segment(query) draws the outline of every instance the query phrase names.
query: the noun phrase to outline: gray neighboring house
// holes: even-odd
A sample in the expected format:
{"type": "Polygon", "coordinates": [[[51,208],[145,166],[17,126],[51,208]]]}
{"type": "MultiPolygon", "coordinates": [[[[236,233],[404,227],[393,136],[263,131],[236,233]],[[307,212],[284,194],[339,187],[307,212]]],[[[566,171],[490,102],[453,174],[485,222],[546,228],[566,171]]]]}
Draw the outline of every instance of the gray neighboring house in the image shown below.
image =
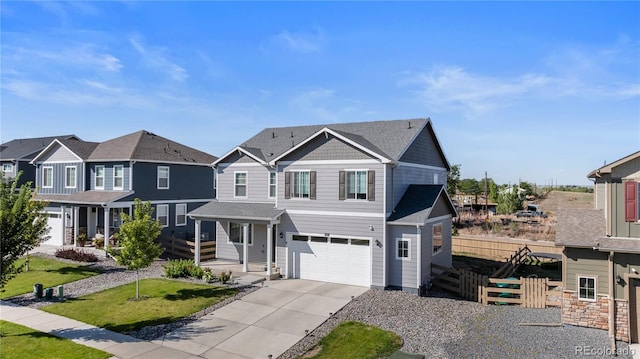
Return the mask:
{"type": "MultiPolygon", "coordinates": [[[[121,223],[120,212],[131,214],[135,197],[152,203],[156,217],[163,225],[162,236],[190,239],[195,235],[194,221],[187,217],[187,212],[215,199],[214,174],[211,164],[216,157],[144,130],[99,143],[82,141],[75,138],[54,140],[31,160],[36,167],[37,199],[48,201],[49,225],[51,229],[47,244],[58,245],[73,244],[79,233],[86,233],[89,239],[99,233],[108,238],[117,230],[121,223]]],[[[205,240],[213,237],[213,224],[201,229],[205,240]]]]}
{"type": "Polygon", "coordinates": [[[6,178],[14,179],[21,170],[22,174],[18,182],[18,186],[28,182],[32,183],[32,188],[35,188],[35,167],[29,163],[34,157],[55,139],[79,139],[74,135],[64,135],[60,136],[56,136],[32,138],[15,139],[0,145],[0,169],[4,174],[6,178]]]}
{"type": "Polygon", "coordinates": [[[287,278],[299,278],[379,288],[393,288],[418,293],[429,285],[432,263],[451,266],[451,223],[456,211],[445,189],[449,165],[429,119],[400,120],[275,128],[267,128],[227,153],[215,162],[217,190],[217,199],[189,213],[196,221],[196,230],[203,223],[214,221],[216,225],[217,258],[241,261],[246,272],[248,262],[265,262],[268,274],[280,274],[287,278]]]}

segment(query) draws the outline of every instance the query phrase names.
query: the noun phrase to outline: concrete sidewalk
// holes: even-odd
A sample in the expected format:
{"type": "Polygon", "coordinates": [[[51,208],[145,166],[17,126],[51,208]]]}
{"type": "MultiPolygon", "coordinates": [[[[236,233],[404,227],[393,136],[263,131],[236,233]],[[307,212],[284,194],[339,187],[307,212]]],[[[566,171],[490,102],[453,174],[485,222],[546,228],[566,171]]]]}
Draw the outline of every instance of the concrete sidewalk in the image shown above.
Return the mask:
{"type": "Polygon", "coordinates": [[[64,317],[0,300],[0,319],[8,321],[71,340],[77,343],[102,350],[122,359],[205,358],[260,358],[277,357],[283,353],[353,299],[365,292],[369,288],[296,279],[265,282],[263,287],[157,340],[150,342],[141,340],[64,317]]]}

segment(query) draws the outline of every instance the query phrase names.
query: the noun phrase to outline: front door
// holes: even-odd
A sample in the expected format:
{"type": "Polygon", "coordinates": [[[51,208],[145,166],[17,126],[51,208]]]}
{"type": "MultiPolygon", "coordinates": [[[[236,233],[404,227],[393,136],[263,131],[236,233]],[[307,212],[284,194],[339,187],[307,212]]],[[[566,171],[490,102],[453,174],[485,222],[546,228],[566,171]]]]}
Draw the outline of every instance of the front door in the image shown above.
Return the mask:
{"type": "Polygon", "coordinates": [[[98,221],[98,212],[96,207],[88,207],[87,210],[87,234],[88,238],[94,238],[96,234],[96,229],[98,221]]]}
{"type": "Polygon", "coordinates": [[[629,296],[630,294],[629,303],[630,315],[629,319],[630,323],[630,337],[632,343],[640,343],[640,335],[639,331],[640,325],[640,278],[630,278],[629,296]]]}

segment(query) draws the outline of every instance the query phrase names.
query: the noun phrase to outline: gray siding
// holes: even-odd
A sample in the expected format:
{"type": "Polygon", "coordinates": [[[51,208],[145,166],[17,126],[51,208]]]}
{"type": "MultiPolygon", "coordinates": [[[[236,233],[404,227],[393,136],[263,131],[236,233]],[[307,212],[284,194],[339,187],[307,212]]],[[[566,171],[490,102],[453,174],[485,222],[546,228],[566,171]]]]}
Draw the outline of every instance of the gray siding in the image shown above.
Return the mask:
{"type": "Polygon", "coordinates": [[[394,204],[391,206],[394,208],[400,200],[410,184],[442,184],[446,183],[446,178],[447,174],[445,170],[421,168],[400,165],[400,166],[392,170],[392,185],[393,189],[392,194],[392,198],[388,201],[394,204]],[[437,175],[437,183],[435,180],[434,175],[437,175]]]}
{"type": "Polygon", "coordinates": [[[372,158],[370,155],[351,145],[331,135],[328,136],[320,135],[310,141],[299,149],[284,157],[281,161],[319,160],[343,160],[366,159],[372,158]]]}
{"type": "Polygon", "coordinates": [[[609,282],[608,273],[608,253],[595,251],[591,249],[574,248],[566,247],[565,252],[567,259],[566,264],[566,269],[565,286],[567,290],[577,290],[577,275],[596,276],[596,280],[597,292],[601,294],[607,294],[609,282]]]}
{"type": "Polygon", "coordinates": [[[387,244],[388,267],[387,272],[388,282],[388,286],[394,288],[416,288],[417,268],[417,235],[415,226],[389,226],[387,244]],[[410,259],[406,260],[396,259],[396,238],[405,238],[410,240],[410,259]]]}
{"type": "Polygon", "coordinates": [[[80,162],[69,162],[65,163],[47,163],[38,165],[36,173],[38,181],[39,193],[44,194],[68,194],[82,191],[83,187],[83,175],[82,177],[84,163],[80,162]],[[65,188],[65,167],[76,167],[76,184],[75,188],[65,188]],[[43,167],[51,167],[53,170],[53,188],[43,188],[43,167]]]}
{"type": "MultiPolygon", "coordinates": [[[[221,259],[234,260],[240,261],[243,257],[243,244],[228,243],[229,235],[228,233],[229,223],[228,221],[216,222],[216,257],[221,259]]],[[[264,224],[253,224],[253,244],[248,246],[248,254],[249,262],[267,262],[267,226],[264,224]]]]}
{"type": "Polygon", "coordinates": [[[616,179],[625,178],[638,178],[640,175],[640,157],[635,159],[621,164],[613,168],[611,172],[611,177],[616,179]]]}
{"type": "Polygon", "coordinates": [[[40,157],[39,163],[44,162],[73,162],[78,161],[78,157],[74,154],[63,147],[58,145],[54,146],[48,151],[40,157]]]}
{"type": "Polygon", "coordinates": [[[605,192],[606,184],[601,182],[596,182],[594,186],[595,209],[605,209],[605,192]]]}
{"type": "Polygon", "coordinates": [[[607,185],[611,187],[611,204],[609,209],[610,213],[607,217],[611,222],[611,235],[615,237],[640,238],[640,222],[625,222],[625,194],[624,183],[611,183],[607,185]]]}
{"type": "Polygon", "coordinates": [[[383,214],[383,193],[384,183],[383,164],[378,163],[366,164],[355,164],[324,164],[302,165],[294,164],[286,166],[278,165],[278,207],[290,210],[312,210],[316,211],[372,213],[383,214]],[[375,171],[375,201],[361,200],[339,200],[339,170],[364,170],[375,171]],[[285,171],[294,171],[297,170],[311,170],[316,171],[316,200],[294,198],[288,199],[284,199],[285,189],[285,185],[283,177],[285,171]]]}
{"type": "Polygon", "coordinates": [[[228,156],[225,160],[225,163],[257,163],[254,159],[244,154],[241,154],[236,151],[228,156]]]}
{"type": "Polygon", "coordinates": [[[442,154],[438,149],[435,143],[436,141],[435,136],[432,132],[429,125],[425,127],[405,152],[400,159],[401,162],[409,162],[413,163],[446,168],[446,163],[442,154]]]}
{"type": "MultiPolygon", "coordinates": [[[[286,240],[288,234],[302,233],[323,235],[328,234],[332,236],[349,237],[367,238],[371,240],[372,260],[371,266],[372,270],[372,286],[383,286],[382,277],[382,264],[384,257],[384,249],[376,245],[376,240],[383,244],[383,230],[384,222],[383,218],[348,217],[344,216],[320,215],[300,215],[284,214],[278,229],[278,233],[282,232],[286,240]],[[368,228],[373,225],[373,231],[368,228]]],[[[278,267],[285,268],[286,252],[285,248],[286,244],[284,240],[278,240],[277,263],[278,267]]]]}
{"type": "Polygon", "coordinates": [[[111,162],[107,163],[92,163],[88,164],[89,171],[87,171],[87,176],[86,180],[89,185],[90,190],[96,190],[95,181],[95,167],[102,165],[104,166],[104,191],[110,191],[114,190],[114,176],[114,166],[121,165],[123,166],[123,191],[128,191],[130,183],[130,172],[129,168],[130,166],[129,162],[111,162]]]}
{"type": "MultiPolygon", "coordinates": [[[[131,201],[135,198],[140,198],[144,200],[162,200],[185,199],[208,199],[215,198],[215,191],[213,188],[213,168],[206,166],[196,166],[173,164],[163,164],[138,162],[133,165],[133,185],[134,195],[127,197],[121,201],[131,201]],[[157,166],[167,166],[170,168],[169,180],[169,189],[157,189],[157,166]]],[[[128,176],[128,170],[125,170],[125,176],[128,176]]],[[[125,189],[129,185],[125,181],[125,189]]]]}
{"type": "Polygon", "coordinates": [[[218,166],[217,200],[222,201],[259,202],[275,202],[275,198],[268,198],[269,190],[269,176],[270,170],[254,161],[249,164],[236,163],[230,166],[226,163],[218,166]],[[234,197],[235,185],[235,172],[247,172],[247,198],[238,197],[234,197]]]}

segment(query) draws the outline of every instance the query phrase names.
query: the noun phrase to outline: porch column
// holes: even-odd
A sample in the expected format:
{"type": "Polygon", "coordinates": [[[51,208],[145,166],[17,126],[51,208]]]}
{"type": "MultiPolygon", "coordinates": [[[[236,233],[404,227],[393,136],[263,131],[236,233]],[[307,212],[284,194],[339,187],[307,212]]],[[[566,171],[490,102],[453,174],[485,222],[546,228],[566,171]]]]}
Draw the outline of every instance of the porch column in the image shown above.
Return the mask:
{"type": "Polygon", "coordinates": [[[270,277],[272,273],[272,255],[273,251],[272,244],[272,230],[273,226],[270,222],[267,226],[267,262],[266,260],[267,266],[267,275],[270,280],[270,277]]]}
{"type": "Polygon", "coordinates": [[[201,220],[195,220],[195,256],[194,260],[196,265],[200,266],[201,248],[201,220]]]}
{"type": "Polygon", "coordinates": [[[242,239],[243,237],[243,272],[248,272],[248,249],[249,233],[248,229],[249,225],[248,223],[243,223],[242,226],[243,234],[242,239]]]}
{"type": "Polygon", "coordinates": [[[108,250],[110,231],[110,219],[109,221],[110,213],[110,208],[108,207],[103,207],[104,209],[104,244],[105,256],[108,252],[108,250]]]}
{"type": "Polygon", "coordinates": [[[77,206],[73,207],[73,225],[74,229],[73,231],[74,239],[73,244],[75,248],[77,241],[77,240],[79,233],[79,208],[80,207],[77,206]]]}
{"type": "MultiPolygon", "coordinates": [[[[419,292],[422,284],[422,229],[420,225],[416,225],[417,243],[417,252],[416,256],[417,260],[417,288],[419,292]]],[[[431,264],[431,259],[429,261],[431,264]]]]}

